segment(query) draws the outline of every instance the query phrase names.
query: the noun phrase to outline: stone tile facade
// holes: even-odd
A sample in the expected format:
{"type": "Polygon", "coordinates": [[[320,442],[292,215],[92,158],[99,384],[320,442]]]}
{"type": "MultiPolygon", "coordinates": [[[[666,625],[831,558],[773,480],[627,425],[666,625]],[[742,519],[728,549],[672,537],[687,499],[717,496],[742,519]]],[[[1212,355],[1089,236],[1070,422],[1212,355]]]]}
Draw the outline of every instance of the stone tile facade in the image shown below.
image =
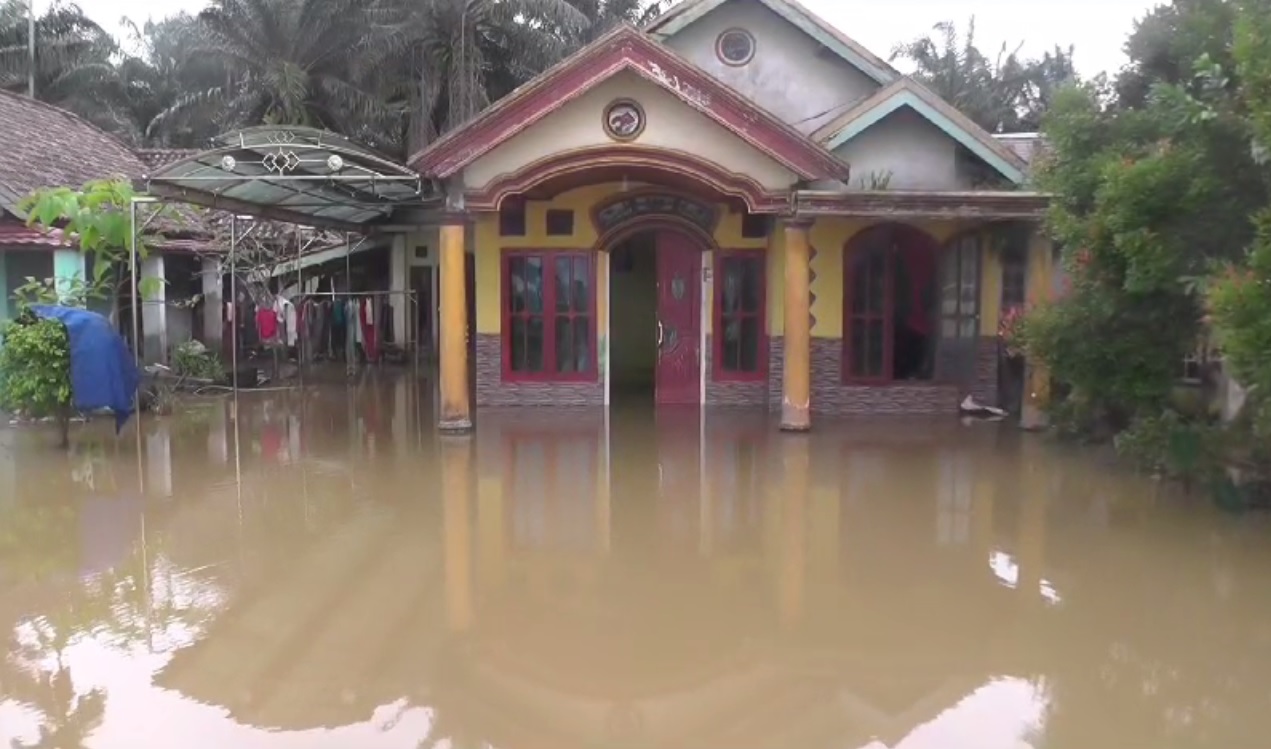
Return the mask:
{"type": "Polygon", "coordinates": [[[705,360],[707,377],[705,392],[705,402],[706,406],[729,407],[748,407],[761,409],[766,405],[768,397],[768,384],[765,380],[749,381],[714,381],[713,376],[713,338],[707,334],[704,338],[703,356],[705,360]]]}
{"type": "MultiPolygon", "coordinates": [[[[992,336],[977,340],[974,379],[969,388],[946,383],[901,383],[880,386],[843,384],[841,373],[842,339],[813,338],[811,342],[811,406],[814,413],[833,415],[934,415],[955,413],[961,400],[969,392],[982,403],[996,405],[998,398],[998,340],[992,336]]],[[[503,381],[501,364],[502,350],[500,335],[478,334],[476,338],[476,406],[481,407],[521,406],[580,407],[604,405],[604,382],[564,383],[508,383],[503,381]]],[[[708,335],[704,340],[703,356],[708,372],[705,401],[707,406],[779,410],[781,402],[784,344],[782,336],[769,339],[767,382],[718,382],[711,379],[713,346],[708,335]]]]}
{"type": "Polygon", "coordinates": [[[476,334],[475,354],[476,406],[481,407],[504,406],[548,406],[559,407],[604,406],[604,386],[600,378],[593,382],[562,382],[558,383],[504,382],[502,375],[502,343],[499,334],[476,334]]]}

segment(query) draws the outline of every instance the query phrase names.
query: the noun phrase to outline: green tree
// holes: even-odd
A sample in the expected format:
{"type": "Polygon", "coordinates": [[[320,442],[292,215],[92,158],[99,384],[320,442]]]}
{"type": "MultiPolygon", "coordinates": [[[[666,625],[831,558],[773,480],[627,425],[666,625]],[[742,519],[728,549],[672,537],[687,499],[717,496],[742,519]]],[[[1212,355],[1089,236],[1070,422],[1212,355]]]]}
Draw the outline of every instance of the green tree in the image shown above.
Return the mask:
{"type": "Polygon", "coordinates": [[[1009,51],[1005,43],[992,60],[976,46],[975,18],[970,18],[965,35],[960,35],[956,24],[949,20],[936,24],[932,34],[895,46],[891,59],[904,59],[915,65],[914,76],[989,132],[1035,132],[1040,126],[1042,116],[1056,92],[1076,79],[1072,48],[1065,50],[1057,47],[1037,60],[1021,58],[1018,47],[1009,51]]]}
{"type": "Polygon", "coordinates": [[[1247,69],[1229,69],[1209,54],[1211,37],[1224,38],[1223,24],[1235,22],[1224,7],[1208,0],[1181,0],[1141,21],[1127,46],[1132,60],[1110,100],[1091,85],[1060,94],[1044,123],[1051,150],[1038,175],[1040,187],[1055,194],[1048,226],[1063,247],[1070,288],[1062,299],[1031,311],[1022,328],[1028,353],[1041,359],[1071,394],[1058,411],[1080,429],[1129,430],[1125,444],[1191,444],[1175,432],[1196,429],[1189,421],[1205,414],[1172,414],[1181,407],[1173,393],[1183,357],[1195,349],[1202,328],[1204,279],[1214,266],[1237,260],[1254,239],[1253,215],[1268,202],[1269,182],[1250,145],[1247,69]],[[1163,24],[1178,37],[1161,34],[1163,24]],[[1179,75],[1185,64],[1192,73],[1179,75]]]}
{"type": "Polygon", "coordinates": [[[394,133],[402,111],[363,86],[380,57],[371,35],[368,5],[361,0],[216,0],[198,16],[198,29],[185,62],[203,58],[225,68],[224,81],[202,90],[189,91],[150,121],[147,131],[152,134],[193,112],[218,111],[221,128],[267,124],[289,124],[322,127],[378,145],[386,145],[385,133],[394,133]]]}
{"type": "Polygon", "coordinates": [[[164,118],[159,117],[191,93],[213,89],[226,80],[227,73],[222,60],[197,53],[200,32],[199,21],[194,17],[183,13],[159,22],[148,22],[141,28],[129,22],[134,53],[121,55],[103,94],[115,111],[118,124],[116,132],[135,145],[170,148],[199,148],[221,132],[222,113],[212,106],[188,105],[164,118]]]}
{"type": "MultiPolygon", "coordinates": [[[[36,18],[35,88],[37,98],[73,111],[99,125],[110,129],[116,125],[112,110],[103,106],[102,88],[114,74],[111,57],[116,51],[114,40],[94,22],[87,18],[79,6],[59,0],[36,18]]],[[[27,93],[30,75],[28,0],[3,0],[0,4],[0,87],[12,92],[27,93]]]]}
{"type": "MultiPolygon", "coordinates": [[[[1210,282],[1207,299],[1213,326],[1221,344],[1229,372],[1251,390],[1254,433],[1261,438],[1263,451],[1271,442],[1271,350],[1271,201],[1264,202],[1254,221],[1257,232],[1246,256],[1225,266],[1210,282]]],[[[1271,1],[1253,0],[1244,4],[1236,24],[1232,49],[1239,85],[1239,109],[1247,115],[1249,148],[1253,159],[1271,182],[1271,1]]]]}

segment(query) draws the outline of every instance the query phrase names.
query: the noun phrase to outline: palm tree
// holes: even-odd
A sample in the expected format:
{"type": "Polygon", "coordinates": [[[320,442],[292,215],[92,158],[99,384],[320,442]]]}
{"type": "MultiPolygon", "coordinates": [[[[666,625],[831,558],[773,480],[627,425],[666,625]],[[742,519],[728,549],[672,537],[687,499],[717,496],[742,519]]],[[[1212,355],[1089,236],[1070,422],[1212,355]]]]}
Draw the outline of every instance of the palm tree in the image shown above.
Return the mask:
{"type": "Polygon", "coordinates": [[[289,124],[321,127],[370,141],[374,146],[383,144],[385,133],[393,133],[402,112],[361,85],[375,65],[366,3],[361,0],[214,0],[213,5],[198,16],[198,40],[192,45],[190,60],[202,56],[224,68],[227,79],[205,89],[188,92],[150,121],[146,132],[151,137],[180,117],[197,110],[219,112],[219,129],[262,124],[289,124]]]}
{"type": "Polygon", "coordinates": [[[209,138],[218,134],[214,121],[218,112],[192,107],[156,123],[156,119],[182,99],[189,92],[205,91],[228,79],[227,72],[219,60],[192,53],[200,39],[197,19],[183,13],[160,22],[147,22],[142,28],[127,20],[132,38],[132,45],[139,53],[123,55],[117,62],[112,80],[106,90],[120,122],[117,132],[135,145],[170,148],[202,146],[209,138]]]}
{"type": "MultiPolygon", "coordinates": [[[[111,124],[101,107],[100,88],[113,74],[111,56],[116,49],[113,39],[98,25],[86,17],[79,6],[58,1],[35,21],[36,56],[34,73],[37,98],[74,111],[100,124],[111,124]]],[[[4,0],[0,5],[0,87],[13,92],[27,93],[31,71],[28,8],[27,0],[4,0]]]]}
{"type": "Polygon", "coordinates": [[[934,25],[933,34],[894,47],[891,59],[905,58],[916,66],[913,76],[989,132],[1016,132],[1038,129],[1041,115],[1055,90],[1075,77],[1072,61],[1072,50],[1056,49],[1039,61],[1023,59],[1019,54],[1021,44],[1010,52],[1004,43],[995,59],[990,60],[975,44],[975,20],[969,20],[965,36],[960,37],[956,25],[948,21],[934,25]]]}
{"type": "Polygon", "coordinates": [[[407,150],[411,152],[476,115],[488,105],[572,51],[588,24],[587,16],[567,0],[380,0],[376,7],[376,35],[383,60],[400,62],[382,69],[396,84],[397,94],[407,98],[411,114],[406,133],[407,150]]]}

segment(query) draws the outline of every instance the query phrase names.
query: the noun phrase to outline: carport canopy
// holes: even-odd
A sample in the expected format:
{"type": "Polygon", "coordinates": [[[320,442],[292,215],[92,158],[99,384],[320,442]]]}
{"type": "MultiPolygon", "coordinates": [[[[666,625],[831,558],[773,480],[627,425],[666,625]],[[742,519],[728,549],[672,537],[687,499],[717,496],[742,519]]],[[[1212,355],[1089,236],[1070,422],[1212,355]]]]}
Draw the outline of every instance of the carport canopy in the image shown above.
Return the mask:
{"type": "Polygon", "coordinates": [[[145,190],[155,198],[203,206],[266,219],[344,231],[367,232],[376,224],[385,222],[399,206],[421,207],[434,199],[420,175],[408,167],[337,134],[314,128],[290,126],[261,126],[231,132],[214,139],[211,148],[165,166],[145,177],[145,190]]]}

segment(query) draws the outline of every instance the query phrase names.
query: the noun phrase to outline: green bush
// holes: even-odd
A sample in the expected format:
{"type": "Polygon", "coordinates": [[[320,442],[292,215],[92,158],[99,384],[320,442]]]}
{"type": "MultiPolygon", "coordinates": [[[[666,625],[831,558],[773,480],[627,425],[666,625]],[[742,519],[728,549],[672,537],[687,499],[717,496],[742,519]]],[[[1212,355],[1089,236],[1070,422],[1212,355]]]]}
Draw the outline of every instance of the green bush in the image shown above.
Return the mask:
{"type": "Polygon", "coordinates": [[[218,381],[224,380],[225,375],[224,366],[216,353],[209,350],[200,342],[191,340],[178,345],[173,352],[173,372],[182,377],[218,381]]]}
{"type": "Polygon", "coordinates": [[[29,311],[0,328],[4,343],[0,350],[0,408],[30,418],[57,417],[61,426],[63,445],[67,444],[72,395],[70,376],[69,338],[65,327],[60,321],[35,318],[29,311]]]}

